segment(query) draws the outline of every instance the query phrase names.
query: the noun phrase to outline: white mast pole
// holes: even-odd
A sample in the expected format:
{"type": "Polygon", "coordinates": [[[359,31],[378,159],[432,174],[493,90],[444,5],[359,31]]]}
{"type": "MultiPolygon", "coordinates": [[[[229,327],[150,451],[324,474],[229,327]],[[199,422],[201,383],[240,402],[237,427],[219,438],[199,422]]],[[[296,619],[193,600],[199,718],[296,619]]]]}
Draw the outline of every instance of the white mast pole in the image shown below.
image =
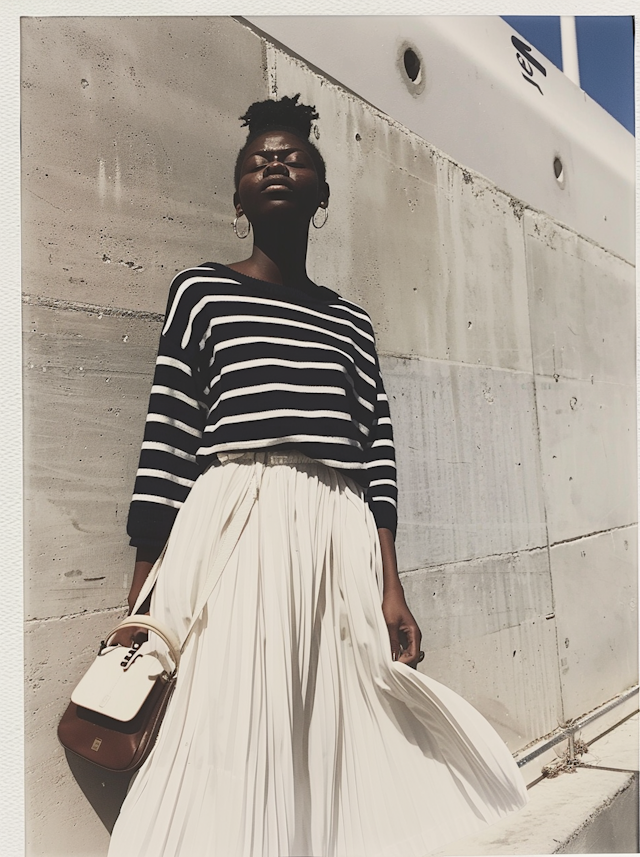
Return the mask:
{"type": "Polygon", "coordinates": [[[578,54],[575,16],[560,16],[561,39],[561,43],[563,70],[566,76],[579,87],[580,85],[578,54]]]}

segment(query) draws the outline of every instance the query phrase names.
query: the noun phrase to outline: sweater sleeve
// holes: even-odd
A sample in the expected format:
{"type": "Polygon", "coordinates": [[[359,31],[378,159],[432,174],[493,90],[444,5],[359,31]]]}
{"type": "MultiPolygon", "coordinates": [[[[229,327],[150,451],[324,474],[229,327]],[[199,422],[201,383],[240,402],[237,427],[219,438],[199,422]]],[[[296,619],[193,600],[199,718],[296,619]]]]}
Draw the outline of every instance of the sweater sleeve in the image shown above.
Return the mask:
{"type": "Polygon", "coordinates": [[[378,528],[389,528],[395,537],[397,526],[397,489],[395,451],[389,405],[378,366],[377,378],[376,402],[374,414],[374,421],[366,451],[366,465],[369,479],[367,493],[367,500],[376,522],[378,528]]]}
{"type": "Polygon", "coordinates": [[[128,518],[127,531],[132,545],[162,547],[167,540],[176,516],[200,472],[196,457],[204,428],[206,413],[200,402],[199,377],[195,348],[190,344],[183,346],[180,334],[181,322],[186,310],[180,307],[180,291],[171,288],[165,326],[161,334],[138,468],[128,518]]]}

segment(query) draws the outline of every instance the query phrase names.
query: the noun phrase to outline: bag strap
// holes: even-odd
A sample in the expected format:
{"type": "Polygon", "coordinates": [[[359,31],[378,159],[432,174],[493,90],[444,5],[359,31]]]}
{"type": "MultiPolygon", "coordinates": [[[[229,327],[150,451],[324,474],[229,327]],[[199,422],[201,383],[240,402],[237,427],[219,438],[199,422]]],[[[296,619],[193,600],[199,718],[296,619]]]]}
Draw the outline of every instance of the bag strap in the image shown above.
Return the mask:
{"type": "Polygon", "coordinates": [[[259,487],[264,464],[264,454],[254,453],[254,466],[250,482],[240,503],[221,539],[216,556],[197,599],[193,614],[185,636],[181,644],[175,632],[148,616],[134,613],[149,595],[157,579],[167,545],[154,565],[138,596],[131,615],[122,620],[111,632],[109,638],[121,627],[137,627],[148,628],[161,636],[170,649],[175,648],[178,657],[173,659],[177,666],[182,653],[197,621],[217,584],[228,562],[248,519],[259,492],[259,487]]]}
{"type": "Polygon", "coordinates": [[[194,627],[218,582],[227,564],[245,526],[258,495],[263,467],[263,457],[256,454],[251,482],[242,500],[221,540],[217,554],[196,603],[191,621],[181,646],[182,652],[194,627]]]}

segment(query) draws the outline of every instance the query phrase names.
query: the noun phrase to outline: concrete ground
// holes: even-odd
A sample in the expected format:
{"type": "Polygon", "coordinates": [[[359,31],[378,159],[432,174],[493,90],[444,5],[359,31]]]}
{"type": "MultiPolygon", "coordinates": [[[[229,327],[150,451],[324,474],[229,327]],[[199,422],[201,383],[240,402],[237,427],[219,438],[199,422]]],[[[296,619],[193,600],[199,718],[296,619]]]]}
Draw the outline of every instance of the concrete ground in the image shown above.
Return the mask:
{"type": "Polygon", "coordinates": [[[553,778],[544,778],[529,789],[530,802],[522,811],[488,828],[480,835],[459,840],[436,854],[448,857],[455,855],[538,855],[560,853],[638,853],[638,714],[636,714],[591,744],[587,753],[580,757],[581,765],[572,772],[564,772],[553,778]]]}

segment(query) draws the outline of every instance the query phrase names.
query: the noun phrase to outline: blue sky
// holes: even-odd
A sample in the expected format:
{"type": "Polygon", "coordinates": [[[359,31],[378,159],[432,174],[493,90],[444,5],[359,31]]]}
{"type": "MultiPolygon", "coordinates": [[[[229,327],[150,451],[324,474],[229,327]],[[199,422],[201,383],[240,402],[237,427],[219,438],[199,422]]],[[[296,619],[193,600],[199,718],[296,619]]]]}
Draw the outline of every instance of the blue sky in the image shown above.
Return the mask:
{"type": "MultiPolygon", "coordinates": [[[[631,16],[576,16],[576,24],[581,88],[605,109],[631,133],[635,133],[634,123],[633,25],[631,16]]],[[[559,16],[519,16],[510,15],[501,17],[561,70],[562,65],[559,16]]]]}

